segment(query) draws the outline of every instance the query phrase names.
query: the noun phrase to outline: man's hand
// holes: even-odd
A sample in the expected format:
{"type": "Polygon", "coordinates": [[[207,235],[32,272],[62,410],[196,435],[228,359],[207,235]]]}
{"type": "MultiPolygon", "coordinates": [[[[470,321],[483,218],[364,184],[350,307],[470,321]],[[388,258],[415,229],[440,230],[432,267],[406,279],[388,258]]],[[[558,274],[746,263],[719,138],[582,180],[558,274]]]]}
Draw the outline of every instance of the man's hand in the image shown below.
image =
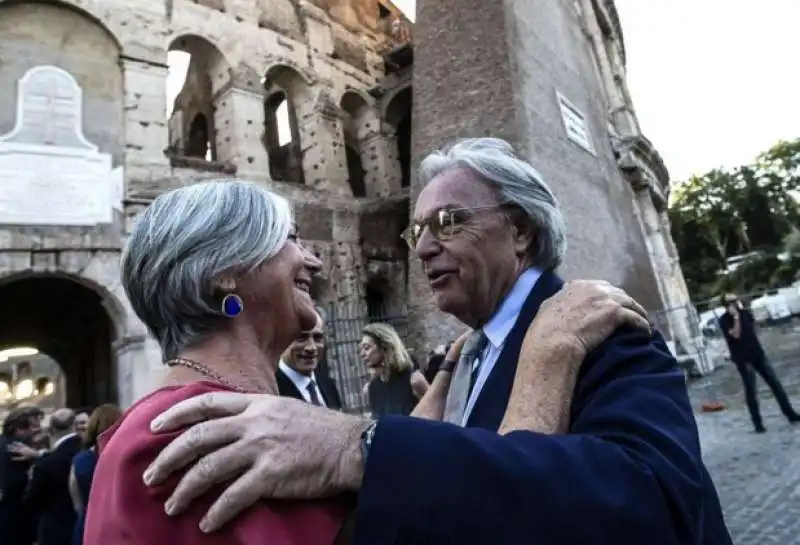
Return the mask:
{"type": "Polygon", "coordinates": [[[645,309],[624,291],[604,281],[576,280],[565,283],[564,288],[543,303],[531,327],[539,329],[533,332],[541,342],[539,349],[555,343],[560,346],[570,344],[585,355],[599,345],[618,328],[625,325],[636,327],[648,332],[652,331],[645,309]]]}
{"type": "Polygon", "coordinates": [[[361,435],[371,421],[284,397],[230,393],[211,393],[188,399],[168,409],[152,422],[151,429],[155,433],[191,426],[161,452],[144,474],[145,484],[152,486],[161,483],[172,473],[192,464],[166,503],[167,514],[177,514],[214,484],[236,479],[211,507],[201,523],[202,531],[213,531],[262,498],[319,498],[359,488],[363,474],[361,435]]]}
{"type": "Polygon", "coordinates": [[[40,457],[40,452],[37,450],[29,446],[19,442],[13,442],[7,446],[7,451],[12,454],[12,460],[17,461],[24,461],[35,460],[40,457]]]}

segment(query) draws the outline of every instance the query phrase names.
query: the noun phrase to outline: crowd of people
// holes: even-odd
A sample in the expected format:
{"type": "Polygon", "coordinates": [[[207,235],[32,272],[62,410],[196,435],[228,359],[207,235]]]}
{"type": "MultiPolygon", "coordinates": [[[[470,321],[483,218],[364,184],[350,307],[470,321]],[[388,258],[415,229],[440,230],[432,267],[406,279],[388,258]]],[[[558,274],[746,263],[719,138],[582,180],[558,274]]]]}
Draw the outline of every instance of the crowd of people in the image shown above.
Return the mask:
{"type": "Polygon", "coordinates": [[[3,423],[2,438],[0,442],[0,545],[82,545],[84,516],[97,457],[97,440],[100,434],[112,426],[121,415],[120,408],[107,403],[90,412],[86,409],[57,409],[46,418],[44,412],[36,407],[22,407],[12,410],[3,423]]]}
{"type": "MultiPolygon", "coordinates": [[[[653,330],[645,310],[623,290],[601,281],[562,281],[555,272],[566,254],[566,229],[557,200],[538,172],[501,139],[464,139],[423,159],[418,175],[421,190],[403,238],[422,264],[437,308],[464,323],[464,333],[419,369],[391,326],[370,323],[364,330],[358,354],[370,373],[363,390],[372,412],[368,416],[338,411],[342,401],[334,383],[315,370],[324,346],[324,321],[310,296],[312,280],[323,264],[300,240],[288,201],[262,184],[224,180],[189,185],[160,195],[142,212],[128,237],[121,261],[121,283],[133,310],[160,345],[167,370],[162,382],[97,437],[89,500],[70,504],[72,520],[85,511],[83,545],[257,545],[391,545],[429,543],[578,545],[622,543],[731,545],[717,493],[702,460],[698,432],[682,372],[659,332],[653,330]]],[[[28,490],[32,490],[41,466],[67,443],[61,435],[35,463],[28,490]]],[[[39,545],[46,545],[43,519],[39,512],[39,545]]],[[[60,414],[58,430],[75,418],[60,414]]],[[[77,481],[79,456],[69,458],[77,481]]]]}

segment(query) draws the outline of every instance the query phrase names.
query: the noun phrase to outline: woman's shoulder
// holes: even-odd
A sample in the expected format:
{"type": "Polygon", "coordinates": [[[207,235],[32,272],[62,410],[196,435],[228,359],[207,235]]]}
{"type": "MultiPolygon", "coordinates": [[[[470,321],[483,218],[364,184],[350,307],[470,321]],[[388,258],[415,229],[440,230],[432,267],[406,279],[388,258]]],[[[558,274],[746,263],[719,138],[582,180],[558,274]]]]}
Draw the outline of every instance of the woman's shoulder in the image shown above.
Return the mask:
{"type": "Polygon", "coordinates": [[[201,382],[185,386],[162,388],[145,397],[132,406],[117,423],[101,437],[99,455],[87,512],[85,545],[101,545],[124,542],[133,545],[158,545],[166,543],[190,542],[196,545],[224,543],[228,545],[263,543],[268,534],[276,545],[286,544],[321,545],[332,542],[350,508],[350,504],[337,501],[304,503],[282,502],[272,506],[262,503],[247,511],[229,526],[229,530],[211,534],[202,534],[198,528],[200,520],[223,489],[217,485],[192,503],[187,513],[180,517],[168,517],[164,512],[164,504],[182,475],[181,471],[159,487],[147,488],[142,481],[143,472],[156,457],[182,430],[156,434],[150,431],[151,420],[176,403],[204,393],[230,390],[212,383],[201,382]]]}
{"type": "Polygon", "coordinates": [[[117,422],[100,436],[98,443],[99,453],[105,458],[120,449],[127,450],[134,447],[140,451],[144,445],[163,446],[170,442],[171,438],[179,434],[179,431],[155,435],[150,430],[150,423],[157,416],[179,402],[201,394],[218,391],[232,391],[226,387],[208,382],[198,382],[187,385],[162,387],[156,390],[139,400],[127,410],[117,422]]]}

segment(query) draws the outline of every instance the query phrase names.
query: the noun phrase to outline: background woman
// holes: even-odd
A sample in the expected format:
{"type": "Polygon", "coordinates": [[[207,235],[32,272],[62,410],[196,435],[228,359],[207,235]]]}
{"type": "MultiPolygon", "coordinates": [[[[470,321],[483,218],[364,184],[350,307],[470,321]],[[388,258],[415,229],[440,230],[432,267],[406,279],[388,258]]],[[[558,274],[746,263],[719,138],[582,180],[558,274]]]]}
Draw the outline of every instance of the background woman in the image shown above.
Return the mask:
{"type": "Polygon", "coordinates": [[[410,415],[418,401],[428,389],[429,385],[422,373],[414,368],[410,355],[396,331],[391,325],[383,323],[373,323],[362,328],[362,337],[359,347],[359,356],[368,369],[372,370],[372,378],[366,388],[371,411],[374,417],[392,414],[410,415]]]}
{"type": "MultiPolygon", "coordinates": [[[[104,404],[93,411],[84,427],[83,436],[85,450],[79,453],[73,458],[69,481],[69,491],[77,516],[72,539],[72,545],[83,545],[83,540],[85,517],[85,511],[88,504],[91,485],[97,461],[97,442],[100,434],[110,428],[121,416],[122,412],[116,405],[104,404]]],[[[76,416],[76,425],[78,421],[76,416]]]]}
{"type": "Polygon", "coordinates": [[[320,262],[299,244],[288,202],[259,185],[234,180],[196,184],[161,195],[143,212],[129,238],[122,259],[122,283],[134,311],[160,343],[169,370],[161,388],[136,403],[100,441],[100,452],[87,514],[84,545],[196,545],[209,544],[334,545],[350,506],[349,502],[334,499],[315,502],[257,502],[225,530],[211,535],[200,531],[202,517],[219,490],[207,490],[203,500],[185,516],[170,519],[163,506],[168,491],[147,489],[140,475],[175,435],[152,435],[149,421],[179,401],[207,392],[240,392],[277,394],[275,373],[281,353],[301,331],[313,329],[318,317],[309,294],[312,276],[320,267],[320,262]]]}

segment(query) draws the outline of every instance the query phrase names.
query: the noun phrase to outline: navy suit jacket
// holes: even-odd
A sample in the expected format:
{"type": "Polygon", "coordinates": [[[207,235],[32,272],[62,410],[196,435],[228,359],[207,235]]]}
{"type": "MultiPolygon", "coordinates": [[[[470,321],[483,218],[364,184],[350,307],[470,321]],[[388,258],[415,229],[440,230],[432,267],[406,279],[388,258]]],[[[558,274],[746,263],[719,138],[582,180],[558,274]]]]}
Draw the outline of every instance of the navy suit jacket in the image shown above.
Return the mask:
{"type": "Polygon", "coordinates": [[[618,545],[627,543],[653,545],[731,545],[715,488],[702,462],[698,433],[683,374],[659,334],[651,336],[632,328],[621,328],[585,358],[573,394],[569,434],[553,436],[518,430],[502,437],[496,433],[507,406],[523,338],[542,302],[564,285],[554,273],[546,270],[532,290],[477,401],[465,428],[446,423],[396,416],[381,418],[376,429],[357,505],[353,545],[449,544],[470,545],[618,545]]]}

